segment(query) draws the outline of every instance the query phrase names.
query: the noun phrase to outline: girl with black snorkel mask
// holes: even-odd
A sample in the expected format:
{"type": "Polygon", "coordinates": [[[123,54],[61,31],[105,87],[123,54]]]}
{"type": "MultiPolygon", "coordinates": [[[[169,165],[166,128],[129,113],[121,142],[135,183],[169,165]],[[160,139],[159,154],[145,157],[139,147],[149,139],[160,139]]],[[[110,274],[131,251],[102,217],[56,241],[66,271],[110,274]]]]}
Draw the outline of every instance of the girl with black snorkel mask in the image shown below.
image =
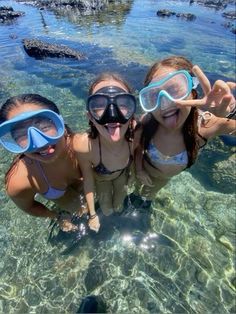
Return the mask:
{"type": "MultiPolygon", "coordinates": [[[[95,189],[97,199],[104,215],[108,216],[114,213],[118,213],[122,211],[123,202],[127,193],[127,187],[130,169],[133,158],[133,140],[135,124],[134,115],[136,108],[136,101],[129,87],[118,75],[112,74],[101,74],[90,87],[90,95],[87,102],[87,112],[90,126],[90,130],[86,133],[82,135],[77,135],[74,140],[75,151],[77,151],[82,173],[84,178],[84,189],[86,198],[90,212],[94,210],[94,195],[95,189]]],[[[99,225],[98,218],[95,214],[90,220],[96,220],[99,225]]]]}
{"type": "Polygon", "coordinates": [[[65,125],[57,107],[54,103],[46,98],[36,94],[23,94],[18,96],[9,98],[2,106],[0,110],[0,142],[4,148],[12,153],[17,154],[5,177],[5,181],[6,191],[8,195],[19,208],[31,215],[40,217],[57,218],[60,228],[64,231],[74,231],[78,227],[71,222],[71,213],[81,214],[84,206],[83,197],[83,188],[81,174],[79,166],[72,149],[72,141],[73,135],[69,127],[65,125]],[[34,198],[37,193],[45,198],[52,201],[58,205],[58,209],[52,210],[34,198]]]}

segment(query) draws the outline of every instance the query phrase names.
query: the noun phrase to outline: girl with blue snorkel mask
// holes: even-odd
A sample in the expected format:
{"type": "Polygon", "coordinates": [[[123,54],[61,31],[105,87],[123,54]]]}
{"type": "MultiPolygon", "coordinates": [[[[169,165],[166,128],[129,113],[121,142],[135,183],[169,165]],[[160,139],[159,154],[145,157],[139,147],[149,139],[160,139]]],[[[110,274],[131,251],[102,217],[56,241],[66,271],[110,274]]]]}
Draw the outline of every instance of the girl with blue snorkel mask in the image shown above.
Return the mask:
{"type": "Polygon", "coordinates": [[[155,195],[171,178],[192,165],[196,160],[199,149],[206,144],[207,140],[215,136],[223,134],[231,134],[235,132],[235,121],[227,118],[218,117],[207,111],[201,111],[195,107],[199,106],[212,107],[213,103],[217,109],[226,112],[232,110],[235,100],[230,91],[230,85],[222,81],[217,81],[212,88],[208,80],[198,66],[193,67],[192,63],[183,57],[173,56],[156,63],[152,66],[147,75],[145,81],[145,86],[140,92],[139,96],[141,107],[146,113],[142,118],[142,132],[140,145],[136,151],[136,175],[141,183],[141,194],[151,201],[155,195]],[[196,99],[197,95],[196,88],[199,81],[204,93],[203,99],[196,99]]]}
{"type": "Polygon", "coordinates": [[[72,147],[72,139],[73,135],[70,129],[65,125],[57,107],[53,102],[37,94],[23,94],[9,99],[3,104],[0,110],[0,142],[5,149],[17,155],[5,177],[6,192],[16,205],[23,210],[31,215],[40,217],[57,218],[60,226],[62,230],[67,231],[76,230],[78,227],[71,223],[71,213],[81,213],[84,204],[83,199],[83,188],[80,169],[73,152],[72,147]],[[40,202],[35,200],[35,196],[37,193],[41,195],[46,199],[51,200],[59,206],[61,210],[65,210],[68,213],[61,215],[60,211],[52,211],[40,202]]]}
{"type": "MultiPolygon", "coordinates": [[[[80,165],[84,180],[84,190],[89,210],[94,212],[94,196],[96,190],[96,197],[104,215],[108,216],[114,213],[118,213],[122,211],[123,202],[127,193],[127,187],[130,169],[133,158],[133,137],[135,122],[133,117],[136,109],[136,101],[129,87],[118,75],[112,74],[103,74],[92,84],[87,102],[87,112],[91,129],[85,134],[76,136],[74,141],[75,145],[74,149],[77,151],[80,165]]],[[[98,216],[93,217],[98,223],[98,216]]]]}

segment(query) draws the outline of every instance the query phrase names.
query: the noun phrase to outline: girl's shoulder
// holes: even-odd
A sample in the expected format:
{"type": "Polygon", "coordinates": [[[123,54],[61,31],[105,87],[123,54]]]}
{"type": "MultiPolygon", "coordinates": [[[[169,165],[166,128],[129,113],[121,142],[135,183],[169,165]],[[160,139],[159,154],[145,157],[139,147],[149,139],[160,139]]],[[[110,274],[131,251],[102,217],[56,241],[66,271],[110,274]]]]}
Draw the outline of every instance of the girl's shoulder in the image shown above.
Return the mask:
{"type": "Polygon", "coordinates": [[[90,146],[90,140],[89,136],[87,132],[83,132],[85,133],[78,133],[74,135],[73,140],[73,148],[76,153],[87,153],[91,150],[89,148],[90,146]]]}
{"type": "Polygon", "coordinates": [[[6,181],[6,190],[7,194],[11,197],[20,197],[20,195],[22,195],[26,193],[32,193],[33,196],[35,194],[34,187],[33,187],[31,182],[29,179],[29,169],[27,168],[23,159],[21,159],[14,163],[13,165],[9,170],[7,174],[6,181]]]}

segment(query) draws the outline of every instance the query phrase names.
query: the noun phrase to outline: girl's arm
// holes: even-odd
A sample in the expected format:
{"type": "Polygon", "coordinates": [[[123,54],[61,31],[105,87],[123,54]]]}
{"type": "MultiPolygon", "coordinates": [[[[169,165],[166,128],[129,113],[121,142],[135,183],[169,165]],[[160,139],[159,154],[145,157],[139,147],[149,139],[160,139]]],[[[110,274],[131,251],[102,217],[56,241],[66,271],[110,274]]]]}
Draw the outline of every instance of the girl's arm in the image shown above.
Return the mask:
{"type": "Polygon", "coordinates": [[[77,134],[74,138],[74,147],[79,164],[79,166],[81,170],[83,178],[84,191],[87,204],[89,213],[89,227],[94,230],[98,231],[100,226],[99,219],[95,211],[94,191],[95,187],[93,174],[92,167],[89,145],[89,139],[87,134],[77,134]]]}
{"type": "Polygon", "coordinates": [[[6,191],[8,195],[12,200],[20,209],[33,216],[41,217],[50,218],[52,219],[57,217],[57,213],[54,212],[49,210],[46,206],[39,202],[35,200],[34,201],[35,192],[30,187],[25,189],[20,186],[19,185],[19,180],[10,180],[7,187],[6,191]]]}
{"type": "Polygon", "coordinates": [[[200,109],[207,110],[211,112],[215,115],[219,117],[226,117],[234,112],[236,108],[235,98],[232,92],[236,87],[236,84],[233,82],[225,82],[221,80],[217,80],[212,87],[208,79],[204,73],[199,66],[195,65],[192,70],[195,75],[198,79],[203,92],[203,97],[199,99],[189,99],[180,101],[176,101],[176,105],[180,107],[185,106],[196,106],[200,109]]]}
{"type": "Polygon", "coordinates": [[[134,158],[135,172],[136,176],[141,183],[150,187],[154,185],[152,185],[152,181],[150,177],[143,167],[143,147],[141,143],[141,137],[142,129],[141,127],[135,131],[134,144],[134,158]]]}
{"type": "Polygon", "coordinates": [[[236,120],[225,118],[223,118],[217,117],[212,114],[206,112],[204,113],[203,112],[203,117],[201,125],[199,131],[200,134],[206,138],[212,138],[220,135],[224,135],[228,134],[232,135],[236,135],[236,120]],[[207,116],[208,114],[208,118],[204,119],[204,115],[207,116]]]}

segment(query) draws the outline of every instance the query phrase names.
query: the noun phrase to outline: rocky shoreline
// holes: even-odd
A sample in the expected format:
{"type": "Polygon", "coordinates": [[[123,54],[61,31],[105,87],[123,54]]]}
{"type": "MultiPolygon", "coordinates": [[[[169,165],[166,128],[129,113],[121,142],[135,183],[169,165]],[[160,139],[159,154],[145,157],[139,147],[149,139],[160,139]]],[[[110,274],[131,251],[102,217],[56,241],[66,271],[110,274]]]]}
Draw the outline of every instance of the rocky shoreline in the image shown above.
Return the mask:
{"type": "MultiPolygon", "coordinates": [[[[38,7],[41,10],[50,10],[63,16],[67,16],[69,12],[74,15],[89,15],[96,14],[100,12],[108,10],[112,5],[112,10],[115,11],[116,6],[123,7],[123,14],[129,11],[134,0],[62,0],[16,0],[16,2],[20,2],[38,7]]],[[[83,54],[68,47],[61,45],[57,45],[41,41],[36,38],[26,39],[22,40],[25,51],[28,55],[35,58],[55,57],[60,58],[71,58],[80,60],[86,57],[83,54]]],[[[190,0],[189,5],[195,3],[216,10],[222,10],[222,17],[225,18],[225,22],[222,26],[229,29],[232,33],[236,34],[236,29],[234,20],[236,19],[236,11],[225,11],[229,3],[236,5],[236,0],[190,0]]],[[[0,9],[0,24],[9,23],[13,23],[16,19],[25,15],[25,13],[20,11],[14,11],[12,7],[6,6],[2,6],[0,9]]],[[[185,12],[182,13],[164,9],[156,11],[157,18],[167,18],[174,17],[183,19],[187,21],[193,21],[198,17],[194,14],[185,12]]],[[[176,0],[177,3],[182,0],[176,0]]]]}

